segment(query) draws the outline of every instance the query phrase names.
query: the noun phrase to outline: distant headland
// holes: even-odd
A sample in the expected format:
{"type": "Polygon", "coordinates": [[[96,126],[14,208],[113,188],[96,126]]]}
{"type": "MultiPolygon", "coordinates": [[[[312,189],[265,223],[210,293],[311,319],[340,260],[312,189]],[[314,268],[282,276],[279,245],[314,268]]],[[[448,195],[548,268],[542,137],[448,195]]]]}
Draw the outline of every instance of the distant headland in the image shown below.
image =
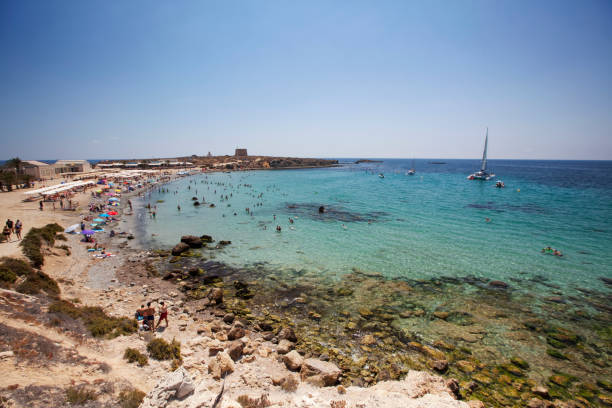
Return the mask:
{"type": "Polygon", "coordinates": [[[106,168],[112,167],[143,168],[186,167],[198,167],[207,168],[213,170],[244,170],[267,169],[290,169],[307,168],[330,167],[338,165],[338,160],[310,158],[283,157],[271,156],[249,156],[246,149],[236,149],[234,155],[213,156],[210,152],[205,156],[194,155],[174,158],[161,158],[141,160],[102,161],[97,163],[97,167],[106,168]]]}

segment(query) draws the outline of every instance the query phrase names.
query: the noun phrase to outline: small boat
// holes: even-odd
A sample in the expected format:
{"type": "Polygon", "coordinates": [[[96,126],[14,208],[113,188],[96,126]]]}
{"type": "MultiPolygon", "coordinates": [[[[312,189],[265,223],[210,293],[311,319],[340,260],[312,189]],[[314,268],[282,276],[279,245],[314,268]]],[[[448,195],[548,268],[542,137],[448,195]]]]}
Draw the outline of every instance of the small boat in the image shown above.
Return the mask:
{"type": "Polygon", "coordinates": [[[487,156],[488,134],[488,126],[486,129],[486,133],[484,149],[482,161],[481,163],[481,167],[479,171],[472,174],[467,177],[468,180],[481,180],[486,181],[491,179],[495,174],[487,172],[486,168],[487,164],[487,156]]]}
{"type": "Polygon", "coordinates": [[[410,170],[408,170],[407,175],[413,176],[416,172],[414,166],[415,168],[414,163],[414,158],[412,161],[412,165],[410,170]]]}
{"type": "Polygon", "coordinates": [[[378,176],[380,178],[384,178],[384,174],[383,173],[379,173],[378,176]]]}

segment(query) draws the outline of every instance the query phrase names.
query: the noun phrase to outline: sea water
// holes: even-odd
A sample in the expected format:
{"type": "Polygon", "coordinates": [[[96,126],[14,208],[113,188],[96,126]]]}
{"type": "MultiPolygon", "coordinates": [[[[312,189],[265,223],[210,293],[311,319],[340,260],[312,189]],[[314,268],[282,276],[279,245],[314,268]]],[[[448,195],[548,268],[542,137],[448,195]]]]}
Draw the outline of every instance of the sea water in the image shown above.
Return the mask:
{"type": "Polygon", "coordinates": [[[211,235],[216,240],[228,240],[233,243],[216,254],[217,260],[237,267],[263,263],[275,268],[303,269],[328,277],[338,278],[356,268],[392,278],[430,279],[442,276],[471,276],[506,281],[525,280],[514,285],[523,290],[534,289],[528,278],[538,277],[550,283],[538,290],[560,289],[570,293],[576,288],[603,288],[599,277],[612,277],[612,162],[586,161],[537,161],[493,160],[488,164],[507,187],[495,188],[495,181],[470,181],[465,177],[480,167],[476,160],[444,160],[444,164],[435,164],[430,160],[415,160],[416,175],[407,175],[412,160],[387,159],[380,163],[354,164],[344,158],[340,167],[313,169],[206,173],[184,178],[156,189],[139,201],[140,207],[149,204],[156,209],[155,217],[141,210],[138,214],[143,229],[138,232],[141,246],[165,249],[176,244],[182,235],[211,235]],[[548,246],[560,250],[564,257],[542,254],[541,249],[548,246]],[[193,196],[200,202],[200,206],[193,206],[193,196]],[[325,207],[325,213],[317,211],[321,205],[325,207]]]}

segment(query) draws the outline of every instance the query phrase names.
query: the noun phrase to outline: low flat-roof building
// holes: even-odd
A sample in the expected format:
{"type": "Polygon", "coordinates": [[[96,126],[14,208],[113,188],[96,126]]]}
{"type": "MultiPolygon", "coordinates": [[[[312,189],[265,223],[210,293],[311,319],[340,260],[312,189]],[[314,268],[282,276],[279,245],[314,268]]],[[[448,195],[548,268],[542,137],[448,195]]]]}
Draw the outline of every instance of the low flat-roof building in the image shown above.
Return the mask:
{"type": "Polygon", "coordinates": [[[21,172],[25,174],[30,175],[36,179],[46,180],[47,179],[53,179],[55,176],[55,167],[52,165],[34,160],[24,160],[21,165],[21,172]]]}
{"type": "Polygon", "coordinates": [[[90,163],[86,160],[57,160],[54,164],[55,172],[56,174],[71,173],[76,173],[89,172],[92,168],[90,163]]]}

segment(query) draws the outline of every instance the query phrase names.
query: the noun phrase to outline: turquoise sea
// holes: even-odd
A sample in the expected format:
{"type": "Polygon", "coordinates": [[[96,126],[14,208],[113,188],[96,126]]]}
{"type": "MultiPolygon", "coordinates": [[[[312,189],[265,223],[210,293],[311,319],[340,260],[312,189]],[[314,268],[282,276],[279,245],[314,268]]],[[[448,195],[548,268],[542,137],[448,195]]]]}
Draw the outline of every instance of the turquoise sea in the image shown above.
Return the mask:
{"type": "Polygon", "coordinates": [[[473,276],[506,281],[526,276],[538,276],[568,292],[576,287],[599,288],[602,284],[598,277],[612,277],[612,162],[566,161],[527,161],[505,160],[490,161],[490,166],[507,188],[495,189],[494,182],[468,181],[465,177],[480,164],[475,160],[444,160],[445,164],[431,164],[432,160],[415,160],[416,176],[407,176],[412,161],[397,159],[377,163],[347,164],[352,160],[342,159],[345,164],[337,168],[216,173],[197,175],[167,185],[168,192],[154,191],[141,202],[157,206],[156,219],[140,212],[145,228],[141,235],[146,246],[163,248],[175,245],[184,234],[210,234],[218,240],[231,240],[232,244],[217,255],[218,260],[237,266],[261,262],[277,267],[305,269],[329,276],[341,276],[354,268],[381,273],[385,276],[424,279],[441,276],[473,276]],[[564,253],[561,258],[539,252],[548,245],[564,253]],[[191,202],[194,196],[207,203],[195,208],[191,202]],[[318,206],[325,206],[327,212],[319,215],[318,206]],[[276,225],[282,226],[282,233],[275,232],[276,225]]]}
{"type": "Polygon", "coordinates": [[[465,178],[480,165],[478,160],[415,161],[416,176],[406,175],[412,160],[385,160],[381,163],[355,164],[345,159],[335,168],[197,174],[158,187],[135,201],[137,222],[131,224],[140,247],[163,250],[150,269],[163,273],[164,279],[175,281],[187,299],[200,303],[211,285],[224,288],[224,307],[267,332],[289,324],[295,328],[300,352],[336,362],[343,370],[343,383],[365,385],[383,380],[400,378],[410,369],[435,371],[461,380],[463,398],[478,398],[495,407],[526,406],[536,384],[548,387],[552,399],[579,400],[583,406],[605,406],[612,398],[612,219],[612,162],[491,160],[490,166],[507,187],[498,190],[494,182],[470,181],[465,178]],[[163,255],[185,235],[211,235],[217,242],[178,257],[163,255]],[[562,251],[562,257],[540,252],[547,245],[562,251]],[[436,365],[447,360],[448,367],[436,365]],[[150,205],[156,217],[145,208],[150,205]]]}

